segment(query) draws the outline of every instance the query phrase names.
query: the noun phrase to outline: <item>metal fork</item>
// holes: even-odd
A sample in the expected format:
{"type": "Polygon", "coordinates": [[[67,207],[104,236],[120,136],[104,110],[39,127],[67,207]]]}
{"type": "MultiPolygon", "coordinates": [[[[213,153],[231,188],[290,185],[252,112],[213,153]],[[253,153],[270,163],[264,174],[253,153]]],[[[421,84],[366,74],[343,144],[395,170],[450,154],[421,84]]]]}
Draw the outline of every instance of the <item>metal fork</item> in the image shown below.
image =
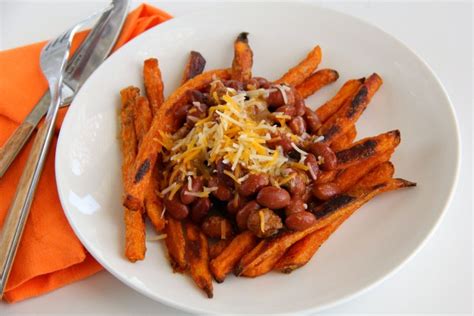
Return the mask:
{"type": "Polygon", "coordinates": [[[101,10],[75,25],[55,39],[50,42],[43,48],[40,58],[40,64],[42,71],[48,82],[51,95],[51,102],[43,125],[39,128],[21,177],[19,181],[15,195],[3,225],[3,228],[0,234],[0,300],[3,295],[19,242],[28,216],[35,192],[54,133],[54,124],[56,120],[61,99],[61,89],[63,82],[63,76],[74,34],[85,24],[102,12],[101,10]]]}

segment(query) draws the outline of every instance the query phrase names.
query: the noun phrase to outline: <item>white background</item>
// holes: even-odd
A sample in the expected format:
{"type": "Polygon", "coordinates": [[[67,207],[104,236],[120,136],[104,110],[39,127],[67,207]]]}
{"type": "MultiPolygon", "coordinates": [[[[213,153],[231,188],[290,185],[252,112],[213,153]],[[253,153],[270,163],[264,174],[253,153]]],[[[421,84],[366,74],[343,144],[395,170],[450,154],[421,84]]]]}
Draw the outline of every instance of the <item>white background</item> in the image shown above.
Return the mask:
{"type": "MultiPolygon", "coordinates": [[[[472,314],[472,288],[472,177],[472,124],[473,120],[472,103],[472,21],[473,5],[469,2],[456,3],[438,2],[387,2],[361,1],[357,2],[322,2],[314,3],[359,17],[382,28],[404,42],[428,62],[445,86],[454,105],[461,131],[462,145],[462,160],[461,173],[455,196],[441,225],[423,249],[400,271],[391,278],[375,288],[351,301],[326,311],[322,314],[365,314],[369,313],[402,314],[436,313],[441,314],[472,314]]],[[[0,315],[54,313],[93,314],[185,314],[179,311],[160,304],[142,296],[121,283],[105,271],[94,276],[37,298],[11,305],[0,303],[0,315]]],[[[0,50],[7,49],[53,37],[71,24],[99,8],[108,1],[10,1],[0,0],[0,50]]],[[[210,6],[223,5],[213,2],[148,1],[177,17],[210,6]]],[[[132,7],[138,5],[139,1],[134,1],[132,7]]]]}

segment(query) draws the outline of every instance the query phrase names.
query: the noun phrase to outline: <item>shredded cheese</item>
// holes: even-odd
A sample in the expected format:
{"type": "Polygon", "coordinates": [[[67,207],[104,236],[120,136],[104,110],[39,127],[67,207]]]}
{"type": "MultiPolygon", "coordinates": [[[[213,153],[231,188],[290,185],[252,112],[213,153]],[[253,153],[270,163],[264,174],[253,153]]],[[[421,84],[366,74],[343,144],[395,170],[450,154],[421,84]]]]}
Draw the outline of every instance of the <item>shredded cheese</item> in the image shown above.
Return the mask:
{"type": "MultiPolygon", "coordinates": [[[[232,89],[227,89],[227,94],[220,97],[215,92],[211,94],[216,100],[217,105],[209,107],[207,116],[196,121],[192,129],[183,137],[173,137],[163,133],[156,139],[168,150],[162,152],[165,165],[164,175],[166,188],[161,192],[162,197],[169,193],[169,199],[184,185],[191,191],[192,185],[191,177],[198,175],[209,173],[208,167],[221,161],[229,165],[230,169],[223,172],[237,183],[241,183],[247,179],[246,173],[251,172],[267,174],[275,179],[273,184],[278,186],[292,180],[282,174],[282,170],[287,166],[305,170],[309,170],[303,161],[307,154],[295,144],[301,142],[301,137],[292,133],[285,123],[290,117],[282,113],[273,113],[273,117],[280,121],[280,126],[274,123],[270,118],[267,108],[266,98],[271,91],[278,91],[274,89],[258,89],[250,91],[236,91],[232,89]],[[266,143],[275,135],[286,135],[293,142],[292,147],[301,154],[302,160],[295,162],[286,156],[280,145],[275,149],[270,148],[266,143]],[[242,178],[242,167],[246,171],[242,178]]],[[[205,189],[201,192],[188,192],[191,196],[207,197],[211,191],[205,189]]],[[[278,87],[287,103],[286,87],[278,85],[278,87]]],[[[196,108],[203,104],[193,103],[196,108]]],[[[218,85],[216,80],[212,85],[218,85]]]]}
{"type": "Polygon", "coordinates": [[[259,212],[260,224],[260,229],[262,232],[263,234],[265,231],[265,218],[264,213],[261,209],[259,212]]]}
{"type": "Polygon", "coordinates": [[[283,100],[285,105],[288,104],[288,99],[286,91],[282,85],[277,85],[277,87],[279,90],[283,98],[283,100]]]}
{"type": "Polygon", "coordinates": [[[170,200],[172,200],[174,196],[182,186],[182,184],[178,183],[180,184],[175,185],[175,187],[171,190],[169,195],[168,198],[170,200]]]}
{"type": "Polygon", "coordinates": [[[160,234],[162,235],[151,236],[153,237],[149,237],[145,240],[150,241],[157,241],[167,238],[167,234],[160,234]]]}
{"type": "Polygon", "coordinates": [[[308,170],[313,180],[316,180],[317,178],[317,176],[314,171],[309,164],[308,162],[307,164],[308,170]]]}

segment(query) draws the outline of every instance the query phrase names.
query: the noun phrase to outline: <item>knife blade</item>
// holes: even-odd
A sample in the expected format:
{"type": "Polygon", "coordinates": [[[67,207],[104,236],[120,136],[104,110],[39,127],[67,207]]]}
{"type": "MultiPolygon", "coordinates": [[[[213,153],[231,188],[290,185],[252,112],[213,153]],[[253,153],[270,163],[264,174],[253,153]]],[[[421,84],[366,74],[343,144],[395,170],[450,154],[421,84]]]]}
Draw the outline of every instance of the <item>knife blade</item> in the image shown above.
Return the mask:
{"type": "MultiPolygon", "coordinates": [[[[113,0],[109,9],[103,13],[78,49],[68,62],[64,77],[64,85],[62,91],[63,101],[61,106],[68,106],[77,92],[85,81],[92,73],[106,58],[110,53],[120,33],[128,11],[129,4],[130,0],[113,0]]],[[[49,91],[47,91],[38,102],[18,128],[14,132],[0,150],[0,178],[1,178],[29,138],[35,128],[47,111],[50,101],[49,91]]]]}

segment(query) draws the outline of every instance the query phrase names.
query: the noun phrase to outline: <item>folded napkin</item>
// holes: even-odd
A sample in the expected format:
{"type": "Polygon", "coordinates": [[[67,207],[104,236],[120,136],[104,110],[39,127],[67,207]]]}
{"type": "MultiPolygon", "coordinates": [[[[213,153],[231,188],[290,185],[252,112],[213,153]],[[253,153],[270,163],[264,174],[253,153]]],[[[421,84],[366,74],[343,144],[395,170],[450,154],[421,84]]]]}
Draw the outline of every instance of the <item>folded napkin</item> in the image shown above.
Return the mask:
{"type": "MultiPolygon", "coordinates": [[[[67,221],[60,204],[56,188],[54,163],[57,135],[51,147],[23,235],[9,279],[4,297],[7,302],[14,302],[45,293],[89,276],[103,269],[85,249],[73,232],[67,221]]],[[[41,72],[39,64],[40,52],[46,41],[18,48],[0,52],[0,129],[0,144],[4,144],[13,131],[25,117],[47,89],[47,83],[41,72]]],[[[144,31],[171,18],[168,14],[145,3],[129,13],[120,36],[113,50],[115,50],[144,31]]],[[[0,227],[2,226],[31,146],[31,142],[20,154],[0,182],[0,227]]],[[[73,43],[73,50],[77,48],[88,33],[83,31],[77,35],[73,43]]],[[[59,128],[67,109],[61,109],[57,127],[59,128]]]]}

